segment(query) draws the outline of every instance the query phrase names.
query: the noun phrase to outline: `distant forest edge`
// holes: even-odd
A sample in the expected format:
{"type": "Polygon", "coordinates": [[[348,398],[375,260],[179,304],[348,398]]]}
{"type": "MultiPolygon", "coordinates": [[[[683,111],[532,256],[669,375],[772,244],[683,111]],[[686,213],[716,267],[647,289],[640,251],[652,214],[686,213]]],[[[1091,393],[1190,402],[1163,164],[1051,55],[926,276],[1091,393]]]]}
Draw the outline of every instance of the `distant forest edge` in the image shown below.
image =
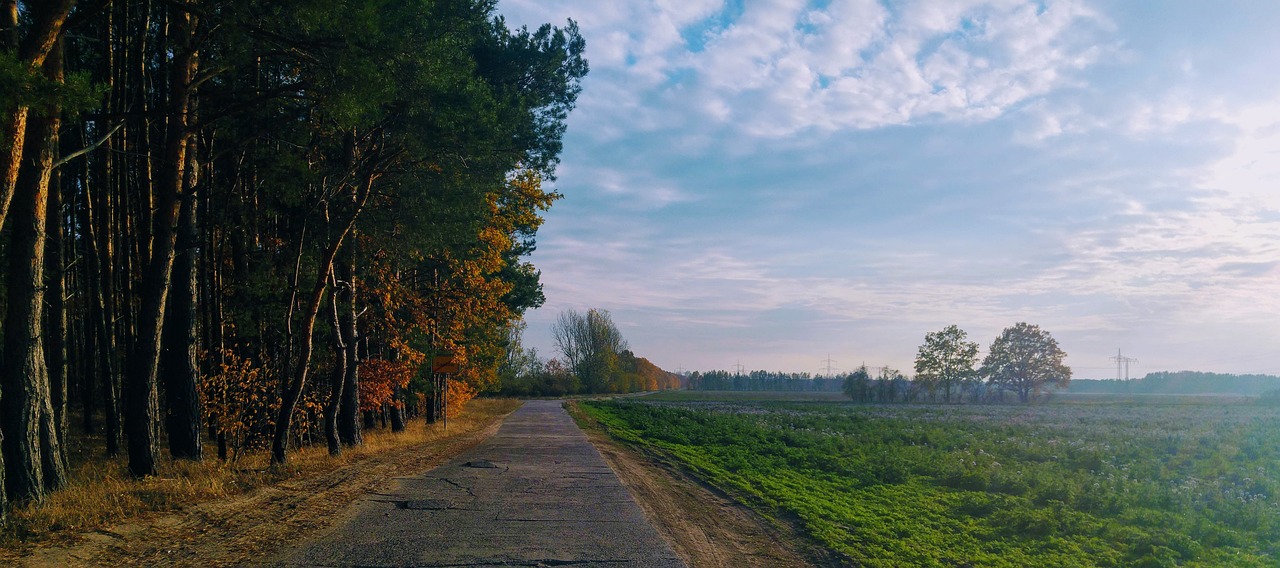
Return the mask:
{"type": "Polygon", "coordinates": [[[607,310],[591,309],[584,313],[569,309],[560,314],[552,329],[559,356],[543,361],[536,348],[525,348],[522,343],[523,323],[507,329],[506,356],[498,368],[499,394],[514,396],[559,396],[570,394],[626,393],[680,388],[683,384],[680,376],[662,369],[632,352],[607,310]]]}
{"type": "MultiPolygon", "coordinates": [[[[1073,379],[1065,392],[1072,394],[1138,394],[1272,396],[1280,397],[1280,376],[1260,374],[1232,374],[1188,371],[1150,373],[1142,378],[1130,380],[1102,379],[1073,379]]],[[[830,376],[815,376],[809,373],[789,373],[758,370],[739,374],[723,370],[715,370],[704,373],[694,372],[680,377],[688,390],[715,391],[837,392],[841,392],[844,383],[853,373],[838,374],[830,376]]]]}
{"type": "Polygon", "coordinates": [[[1068,392],[1075,394],[1141,394],[1262,396],[1271,393],[1280,394],[1280,376],[1257,374],[1244,375],[1189,371],[1148,373],[1144,378],[1129,380],[1105,379],[1077,379],[1070,383],[1068,392]]]}

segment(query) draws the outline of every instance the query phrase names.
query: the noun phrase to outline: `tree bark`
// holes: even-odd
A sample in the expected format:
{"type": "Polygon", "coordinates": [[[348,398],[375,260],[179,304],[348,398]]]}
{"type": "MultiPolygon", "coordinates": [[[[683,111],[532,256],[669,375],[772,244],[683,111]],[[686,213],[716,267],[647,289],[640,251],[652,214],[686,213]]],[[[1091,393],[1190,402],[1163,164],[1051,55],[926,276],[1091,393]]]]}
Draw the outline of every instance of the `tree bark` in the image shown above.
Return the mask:
{"type": "MultiPolygon", "coordinates": [[[[67,423],[67,319],[65,297],[66,290],[63,192],[59,173],[55,169],[50,175],[48,184],[46,262],[47,291],[45,295],[48,308],[46,320],[46,357],[49,376],[50,392],[56,430],[61,443],[64,439],[67,423]]],[[[56,129],[53,133],[55,141],[57,134],[56,129]]],[[[54,54],[57,58],[61,59],[61,54],[54,54]]]]}
{"type": "Polygon", "coordinates": [[[401,432],[406,429],[403,404],[401,400],[402,390],[397,386],[394,387],[392,401],[388,410],[392,432],[401,432]]]}
{"type": "Polygon", "coordinates": [[[303,314],[297,359],[292,374],[283,394],[273,437],[271,463],[282,464],[287,461],[288,438],[291,428],[292,419],[310,371],[310,360],[314,347],[314,328],[328,283],[328,276],[334,265],[334,260],[343,241],[350,231],[355,220],[353,216],[324,253],[320,261],[318,276],[313,287],[303,314]]]}
{"type": "MultiPolygon", "coordinates": [[[[9,249],[9,264],[7,285],[8,303],[5,324],[5,354],[3,370],[3,429],[7,436],[2,443],[7,498],[16,502],[37,500],[66,482],[66,464],[55,423],[43,342],[44,266],[49,184],[60,121],[56,109],[47,116],[34,116],[24,144],[36,152],[22,163],[14,188],[12,203],[13,227],[9,249]]],[[[60,53],[46,68],[46,73],[56,80],[62,76],[60,53]]]]}
{"type": "Polygon", "coordinates": [[[197,204],[195,192],[197,168],[193,137],[188,146],[185,186],[179,217],[173,273],[173,293],[169,295],[163,334],[164,348],[161,365],[165,381],[167,408],[166,422],[170,453],[174,458],[196,460],[202,460],[201,429],[201,405],[198,387],[199,379],[197,309],[198,287],[196,258],[198,238],[196,211],[197,204]]]}
{"type": "Polygon", "coordinates": [[[192,85],[197,65],[195,38],[196,19],[193,14],[175,6],[170,9],[170,25],[177,40],[170,72],[168,122],[162,166],[164,171],[156,187],[156,207],[153,218],[150,258],[143,273],[139,294],[141,300],[135,342],[126,364],[126,423],[130,473],[137,477],[154,474],[157,449],[157,427],[158,405],[157,371],[167,298],[170,288],[176,244],[176,228],[183,195],[188,141],[191,135],[188,113],[192,95],[192,85]]]}
{"type": "MultiPolygon", "coordinates": [[[[12,49],[16,47],[18,58],[33,72],[41,68],[61,34],[67,16],[74,5],[76,0],[55,0],[34,3],[33,24],[28,34],[19,40],[17,32],[18,13],[16,0],[5,0],[0,15],[0,26],[11,31],[6,35],[5,48],[12,49]]],[[[27,107],[21,106],[14,109],[5,109],[4,125],[0,130],[0,179],[0,229],[3,229],[9,208],[15,193],[24,150],[29,112],[27,107]]]]}
{"type": "Polygon", "coordinates": [[[360,340],[357,317],[355,269],[355,244],[353,236],[352,243],[348,246],[343,260],[338,267],[338,277],[341,287],[336,295],[341,308],[341,333],[345,351],[345,373],[343,379],[343,395],[338,415],[339,437],[346,446],[357,446],[362,444],[361,429],[359,419],[359,356],[358,345],[360,340]]]}
{"type": "MultiPolygon", "coordinates": [[[[338,429],[338,417],[343,398],[345,379],[346,381],[347,354],[342,335],[342,326],[339,314],[339,302],[336,294],[331,296],[333,334],[334,338],[334,356],[333,371],[331,375],[330,393],[324,409],[325,433],[328,451],[331,456],[337,456],[341,454],[341,440],[338,429]]],[[[331,276],[331,283],[336,291],[337,287],[331,276]]]]}

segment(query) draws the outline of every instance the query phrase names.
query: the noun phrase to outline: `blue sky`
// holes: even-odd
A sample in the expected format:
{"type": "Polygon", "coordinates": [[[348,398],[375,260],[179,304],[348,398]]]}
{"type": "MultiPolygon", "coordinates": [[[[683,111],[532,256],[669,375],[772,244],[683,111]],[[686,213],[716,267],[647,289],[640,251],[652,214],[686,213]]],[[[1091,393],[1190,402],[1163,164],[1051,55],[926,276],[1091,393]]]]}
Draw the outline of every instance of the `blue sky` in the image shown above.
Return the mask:
{"type": "Polygon", "coordinates": [[[556,188],[566,196],[548,213],[533,260],[542,271],[547,304],[528,315],[527,343],[552,356],[549,327],[561,309],[607,308],[636,353],[667,369],[745,368],[815,372],[829,355],[838,369],[887,364],[908,371],[925,334],[956,323],[985,348],[1003,328],[1022,320],[1038,324],[1056,336],[1078,378],[1113,377],[1116,349],[1140,360],[1131,373],[1181,369],[1280,373],[1280,34],[1280,2],[1104,1],[656,0],[652,1],[500,0],[499,10],[513,26],[577,20],[586,40],[591,70],[569,124],[556,188]]]}

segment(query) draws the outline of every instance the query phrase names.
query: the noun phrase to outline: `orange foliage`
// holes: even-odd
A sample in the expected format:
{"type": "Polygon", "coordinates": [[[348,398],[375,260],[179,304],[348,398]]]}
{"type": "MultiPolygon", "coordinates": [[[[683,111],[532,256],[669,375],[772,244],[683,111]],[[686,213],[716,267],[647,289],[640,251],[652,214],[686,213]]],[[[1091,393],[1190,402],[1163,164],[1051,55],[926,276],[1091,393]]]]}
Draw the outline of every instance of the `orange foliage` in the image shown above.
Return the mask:
{"type": "Polygon", "coordinates": [[[517,248],[517,239],[528,237],[542,222],[540,214],[560,195],[542,190],[542,180],[536,172],[523,171],[513,174],[502,186],[486,194],[487,216],[474,235],[473,243],[463,248],[440,251],[425,259],[421,256],[399,257],[371,242],[364,243],[375,251],[367,266],[367,279],[360,288],[373,309],[367,316],[368,334],[383,359],[369,359],[361,364],[361,410],[372,410],[389,401],[396,384],[403,388],[424,366],[430,353],[451,353],[461,370],[450,378],[447,397],[449,415],[454,415],[468,399],[497,385],[497,362],[504,354],[498,334],[518,316],[502,299],[514,290],[514,284],[499,276],[511,261],[509,253],[517,248]]]}
{"type": "MultiPolygon", "coordinates": [[[[233,458],[248,450],[265,448],[270,441],[280,400],[278,389],[279,379],[268,372],[270,365],[257,365],[252,360],[238,356],[234,350],[223,350],[222,362],[214,373],[204,378],[199,385],[204,406],[215,429],[226,437],[229,446],[233,451],[233,458]]],[[[320,415],[322,407],[313,389],[304,392],[294,419],[294,435],[305,438],[320,426],[311,418],[320,415]]]]}
{"type": "Polygon", "coordinates": [[[397,407],[402,407],[403,401],[393,399],[395,391],[406,387],[417,371],[417,365],[402,361],[390,361],[379,358],[371,358],[360,363],[359,397],[360,401],[359,407],[362,412],[381,410],[384,405],[391,404],[397,407]]]}

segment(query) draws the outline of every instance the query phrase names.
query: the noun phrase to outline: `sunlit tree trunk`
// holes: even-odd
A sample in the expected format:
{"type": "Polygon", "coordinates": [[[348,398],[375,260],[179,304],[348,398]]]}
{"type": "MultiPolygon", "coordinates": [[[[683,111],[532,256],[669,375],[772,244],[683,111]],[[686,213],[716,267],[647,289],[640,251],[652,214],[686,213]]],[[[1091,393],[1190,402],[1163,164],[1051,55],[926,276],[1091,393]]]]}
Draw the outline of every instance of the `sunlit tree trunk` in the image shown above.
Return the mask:
{"type": "MultiPolygon", "coordinates": [[[[67,16],[74,5],[75,0],[47,0],[26,8],[32,12],[33,24],[25,38],[18,35],[18,0],[4,0],[0,5],[0,29],[6,30],[3,48],[11,50],[16,49],[19,61],[33,71],[39,70],[50,53],[60,35],[67,16]]],[[[0,109],[4,113],[0,127],[0,201],[0,229],[3,229],[11,202],[14,196],[24,149],[29,109],[23,105],[12,109],[0,109]]]]}
{"type": "MultiPolygon", "coordinates": [[[[331,295],[333,337],[334,341],[334,360],[330,386],[330,393],[324,409],[324,423],[327,446],[329,454],[333,456],[341,455],[341,439],[339,435],[338,417],[343,398],[345,387],[347,360],[347,352],[343,339],[341,319],[339,315],[339,301],[336,294],[331,295]]],[[[331,285],[337,290],[337,285],[331,275],[331,285]]]]}
{"type": "Polygon", "coordinates": [[[340,308],[341,320],[340,330],[345,351],[345,373],[343,379],[343,394],[338,417],[339,437],[346,446],[356,446],[362,444],[359,417],[359,340],[356,299],[355,262],[355,239],[353,238],[338,266],[338,277],[341,286],[336,294],[340,308]]]}
{"type": "MultiPolygon", "coordinates": [[[[52,405],[42,326],[45,296],[44,267],[49,185],[60,122],[57,108],[46,116],[36,116],[31,121],[24,144],[32,151],[22,164],[14,188],[12,204],[12,225],[7,280],[7,310],[5,324],[5,354],[3,370],[3,428],[6,434],[2,445],[6,470],[6,489],[9,500],[20,502],[37,499],[66,482],[66,466],[52,405]]],[[[46,74],[57,82],[62,76],[61,55],[59,51],[45,64],[46,74]]]]}

